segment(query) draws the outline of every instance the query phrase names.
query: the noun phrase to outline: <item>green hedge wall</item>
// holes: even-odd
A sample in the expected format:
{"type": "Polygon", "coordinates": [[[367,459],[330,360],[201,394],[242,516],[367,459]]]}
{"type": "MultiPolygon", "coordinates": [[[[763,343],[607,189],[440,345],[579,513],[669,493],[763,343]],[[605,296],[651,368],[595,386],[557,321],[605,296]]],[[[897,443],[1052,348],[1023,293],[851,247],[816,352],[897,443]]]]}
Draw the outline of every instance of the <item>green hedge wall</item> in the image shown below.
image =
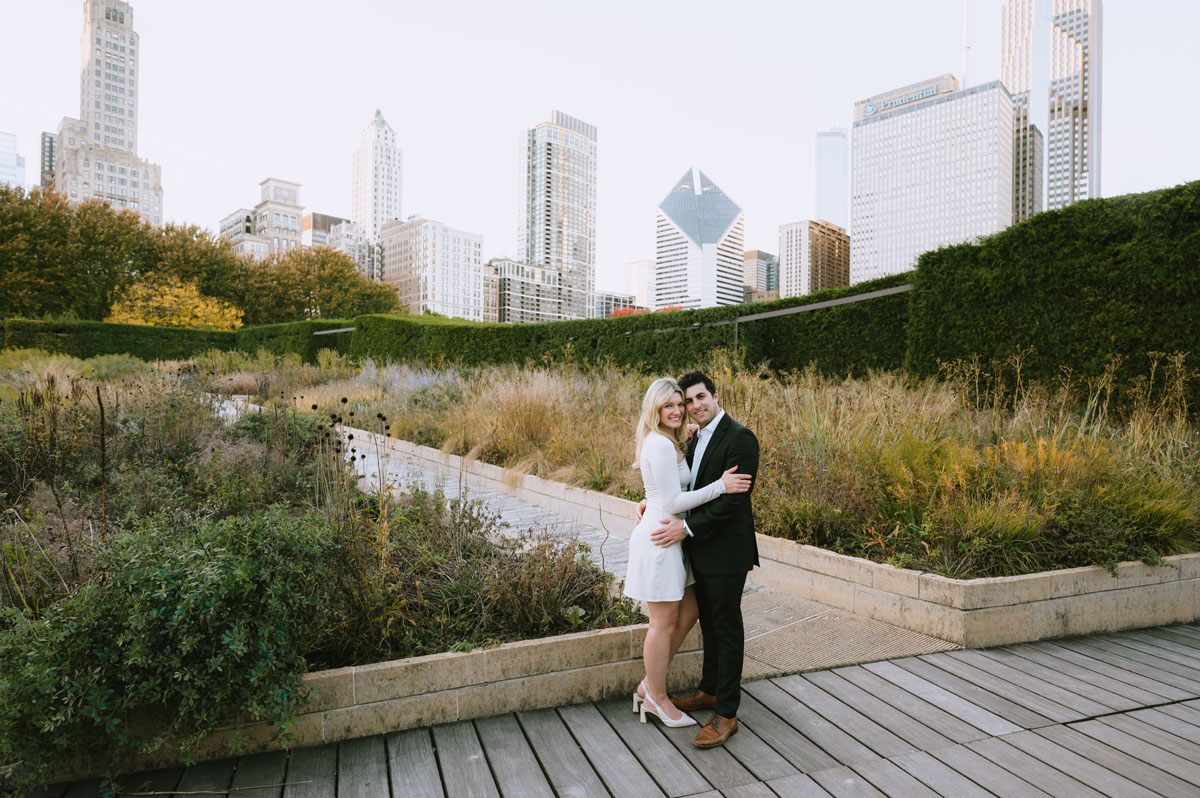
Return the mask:
{"type": "MultiPolygon", "coordinates": [[[[652,370],[673,372],[697,364],[714,349],[733,347],[733,324],[706,326],[712,322],[729,322],[738,316],[819,302],[905,284],[912,275],[904,274],[845,288],[764,303],[599,319],[520,325],[498,325],[471,323],[426,316],[372,315],[358,317],[349,348],[352,356],[388,360],[450,361],[470,365],[489,363],[574,359],[595,362],[608,359],[619,365],[638,365],[652,370]]],[[[900,368],[903,364],[907,299],[902,295],[739,324],[738,343],[749,362],[767,361],[775,368],[801,368],[814,361],[821,371],[836,373],[863,373],[869,368],[900,368]]]]}
{"type": "Polygon", "coordinates": [[[317,352],[321,349],[333,349],[341,353],[349,352],[352,333],[348,332],[322,335],[314,335],[315,331],[354,327],[354,320],[311,320],[305,321],[244,328],[236,331],[236,349],[253,354],[262,348],[277,355],[296,353],[302,356],[306,362],[315,362],[317,352]]]}
{"type": "MultiPolygon", "coordinates": [[[[920,258],[912,292],[907,347],[909,368],[921,375],[937,374],[937,362],[978,357],[986,364],[1033,346],[1024,364],[1023,377],[1049,382],[1058,378],[1060,366],[1069,366],[1077,378],[1100,375],[1113,354],[1124,358],[1118,377],[1118,391],[1150,368],[1149,351],[1200,353],[1200,185],[1199,181],[1155,192],[1084,201],[1064,209],[1043,213],[974,245],[960,245],[929,252],[920,258]]],[[[1200,399],[1194,387],[1190,405],[1200,399]]]]}
{"type": "Polygon", "coordinates": [[[9,319],[4,322],[4,348],[33,348],[66,354],[86,359],[97,355],[125,353],[147,360],[185,359],[208,349],[230,350],[235,347],[235,332],[184,329],[87,321],[46,321],[9,319]]]}

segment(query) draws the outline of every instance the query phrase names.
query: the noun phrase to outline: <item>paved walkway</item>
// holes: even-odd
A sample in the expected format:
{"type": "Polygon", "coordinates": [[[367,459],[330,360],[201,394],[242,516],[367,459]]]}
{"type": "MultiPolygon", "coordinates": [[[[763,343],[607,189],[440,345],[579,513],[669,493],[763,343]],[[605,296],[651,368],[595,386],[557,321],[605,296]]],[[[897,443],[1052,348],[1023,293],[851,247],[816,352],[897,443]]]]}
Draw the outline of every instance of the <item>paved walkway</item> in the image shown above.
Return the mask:
{"type": "MultiPolygon", "coordinates": [[[[509,714],[286,752],[268,753],[123,778],[123,794],[178,792],[275,798],[521,796],[716,796],[845,797],[1106,796],[1133,798],[1200,796],[1200,626],[1195,624],[973,651],[951,651],[748,682],[740,713],[743,727],[723,749],[700,751],[689,743],[695,729],[666,729],[654,721],[641,725],[625,700],[509,714]]],[[[96,796],[95,782],[44,790],[42,798],[96,796]]]]}

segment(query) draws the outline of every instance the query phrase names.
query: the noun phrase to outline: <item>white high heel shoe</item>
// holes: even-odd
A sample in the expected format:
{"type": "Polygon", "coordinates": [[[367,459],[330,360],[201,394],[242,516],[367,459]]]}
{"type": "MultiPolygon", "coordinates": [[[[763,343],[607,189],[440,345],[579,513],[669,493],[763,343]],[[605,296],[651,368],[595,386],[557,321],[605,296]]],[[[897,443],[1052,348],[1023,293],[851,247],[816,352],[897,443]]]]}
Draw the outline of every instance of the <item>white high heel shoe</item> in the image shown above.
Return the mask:
{"type": "Polygon", "coordinates": [[[681,712],[681,716],[678,720],[673,720],[666,716],[664,712],[651,697],[647,692],[643,700],[640,711],[640,721],[645,724],[647,711],[658,717],[661,722],[665,725],[671,728],[692,726],[698,724],[695,720],[685,713],[681,712]]]}
{"type": "Polygon", "coordinates": [[[646,691],[644,679],[633,692],[633,708],[632,710],[634,714],[639,714],[639,705],[644,699],[643,694],[639,693],[638,690],[646,691]]]}

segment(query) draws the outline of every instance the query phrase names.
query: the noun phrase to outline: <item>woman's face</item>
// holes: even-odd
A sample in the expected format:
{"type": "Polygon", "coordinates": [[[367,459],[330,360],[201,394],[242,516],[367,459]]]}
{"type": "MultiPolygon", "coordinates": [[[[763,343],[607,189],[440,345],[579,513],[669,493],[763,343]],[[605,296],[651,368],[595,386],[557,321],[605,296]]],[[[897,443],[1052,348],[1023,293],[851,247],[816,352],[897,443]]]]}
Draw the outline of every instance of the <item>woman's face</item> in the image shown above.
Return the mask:
{"type": "Polygon", "coordinates": [[[660,420],[662,425],[670,429],[677,429],[682,425],[685,413],[684,408],[684,401],[682,395],[677,392],[672,394],[666,403],[660,410],[660,420]]]}

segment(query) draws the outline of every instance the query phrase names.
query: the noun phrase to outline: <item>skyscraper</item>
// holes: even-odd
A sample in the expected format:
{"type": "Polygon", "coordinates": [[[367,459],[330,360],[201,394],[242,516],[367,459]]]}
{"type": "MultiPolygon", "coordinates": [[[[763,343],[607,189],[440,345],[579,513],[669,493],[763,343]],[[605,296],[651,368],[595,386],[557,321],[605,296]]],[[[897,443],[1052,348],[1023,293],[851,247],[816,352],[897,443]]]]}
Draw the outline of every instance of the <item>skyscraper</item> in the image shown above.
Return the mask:
{"type": "Polygon", "coordinates": [[[918,255],[941,246],[969,241],[1009,227],[1013,213],[1013,101],[999,80],[960,91],[956,79],[948,74],[863,100],[855,104],[851,197],[850,270],[851,284],[913,269],[918,255]]]}
{"type": "Polygon", "coordinates": [[[643,308],[649,308],[653,305],[654,267],[654,261],[646,258],[627,262],[623,265],[622,280],[622,293],[634,296],[636,306],[643,308]]]}
{"type": "Polygon", "coordinates": [[[779,231],[780,297],[801,296],[823,290],[849,285],[850,269],[850,241],[844,229],[825,221],[804,221],[781,225],[779,231]]]}
{"type": "Polygon", "coordinates": [[[597,131],[595,126],[554,110],[550,119],[523,133],[520,166],[521,194],[518,210],[518,249],[525,263],[562,272],[563,306],[567,318],[589,318],[595,313],[596,178],[597,131]]]}
{"type": "Polygon", "coordinates": [[[1014,156],[1017,165],[1014,186],[1014,221],[1019,221],[1041,210],[1063,207],[1080,200],[1101,195],[1101,108],[1102,0],[1005,0],[1002,7],[1001,80],[1012,96],[1014,107],[1014,156]],[[1042,200],[1042,176],[1045,183],[1045,204],[1042,200]]]}
{"type": "Polygon", "coordinates": [[[0,132],[0,186],[7,185],[16,188],[25,188],[25,159],[18,154],[15,134],[0,132]]]}
{"type": "Polygon", "coordinates": [[[743,282],[745,287],[754,291],[778,290],[778,260],[775,255],[761,250],[750,250],[743,253],[743,261],[744,265],[743,282]]]}
{"type": "Polygon", "coordinates": [[[114,208],[134,211],[146,222],[156,225],[162,224],[162,196],[161,167],[137,156],[138,114],[141,104],[140,44],[138,35],[133,29],[133,12],[130,4],[121,0],[85,0],[83,37],[81,41],[80,118],[64,117],[57,128],[54,187],[74,205],[90,199],[102,200],[114,208]]]}
{"type": "Polygon", "coordinates": [[[815,218],[826,220],[843,229],[849,229],[849,205],[850,171],[849,142],[847,130],[842,127],[817,132],[815,142],[815,218]]]}
{"type": "Polygon", "coordinates": [[[55,183],[57,136],[53,133],[44,131],[41,135],[41,188],[46,189],[54,189],[55,183]]]}
{"type": "Polygon", "coordinates": [[[384,223],[401,217],[402,152],[397,144],[395,132],[377,109],[374,118],[363,130],[353,158],[352,199],[352,219],[371,239],[378,240],[384,223]]]}
{"type": "Polygon", "coordinates": [[[743,299],[743,214],[741,209],[701,171],[689,169],[657,208],[654,308],[679,307],[688,309],[741,303],[743,299]]]}

